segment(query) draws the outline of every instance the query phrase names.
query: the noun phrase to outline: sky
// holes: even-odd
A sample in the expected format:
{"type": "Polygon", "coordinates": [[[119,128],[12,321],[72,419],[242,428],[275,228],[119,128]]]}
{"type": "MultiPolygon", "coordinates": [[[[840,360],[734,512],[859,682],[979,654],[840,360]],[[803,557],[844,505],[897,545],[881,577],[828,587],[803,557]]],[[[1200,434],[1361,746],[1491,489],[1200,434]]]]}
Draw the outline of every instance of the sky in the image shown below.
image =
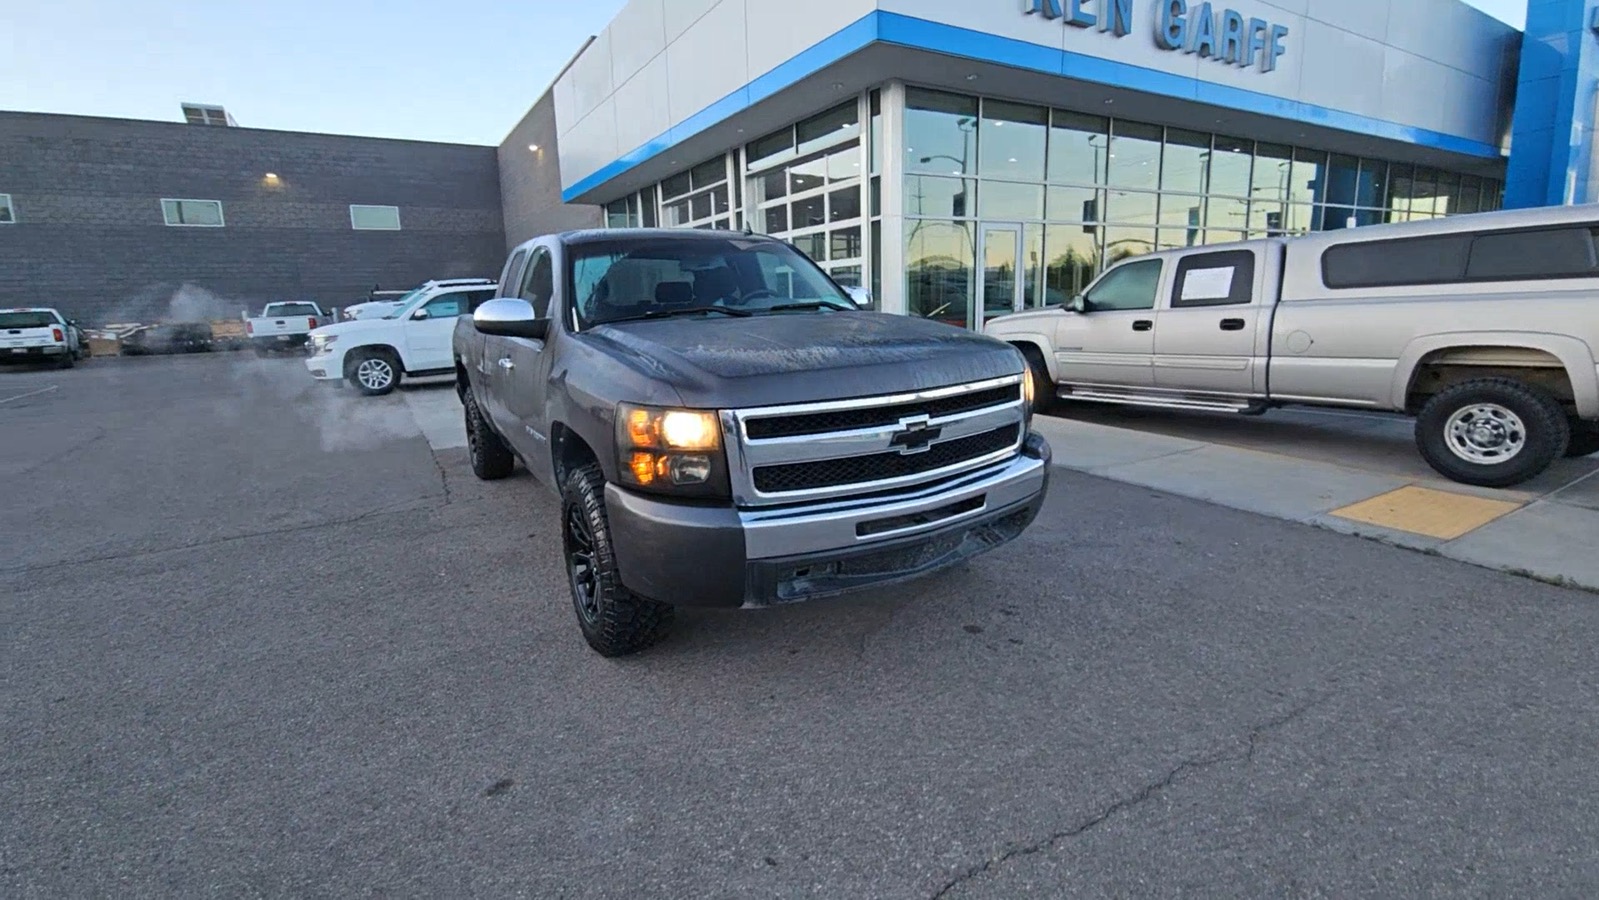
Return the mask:
{"type": "MultiPolygon", "coordinates": [[[[588,37],[601,31],[622,7],[625,0],[277,0],[0,0],[0,109],[181,121],[181,102],[223,105],[245,127],[498,145],[588,37]]],[[[1527,0],[1464,0],[1521,28],[1527,0]]]]}

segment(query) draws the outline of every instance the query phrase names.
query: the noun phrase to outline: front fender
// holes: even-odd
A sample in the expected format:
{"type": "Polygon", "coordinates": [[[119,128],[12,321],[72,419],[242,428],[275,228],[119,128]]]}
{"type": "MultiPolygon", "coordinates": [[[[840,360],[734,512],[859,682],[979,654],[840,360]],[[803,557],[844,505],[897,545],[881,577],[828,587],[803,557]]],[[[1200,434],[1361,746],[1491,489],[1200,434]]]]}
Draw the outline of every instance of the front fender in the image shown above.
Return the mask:
{"type": "Polygon", "coordinates": [[[1532,332],[1453,332],[1419,337],[1406,346],[1396,364],[1391,392],[1392,409],[1406,409],[1410,389],[1422,360],[1432,353],[1459,348],[1492,346],[1520,348],[1545,352],[1557,358],[1565,369],[1572,383],[1578,414],[1584,418],[1599,418],[1599,372],[1596,368],[1593,350],[1583,341],[1571,336],[1532,332]]]}
{"type": "Polygon", "coordinates": [[[1057,362],[1052,343],[1048,337],[1042,333],[1017,331],[1013,333],[991,333],[991,336],[1016,346],[1027,345],[1035,346],[1043,359],[1051,380],[1061,382],[1058,371],[1057,362]]]}

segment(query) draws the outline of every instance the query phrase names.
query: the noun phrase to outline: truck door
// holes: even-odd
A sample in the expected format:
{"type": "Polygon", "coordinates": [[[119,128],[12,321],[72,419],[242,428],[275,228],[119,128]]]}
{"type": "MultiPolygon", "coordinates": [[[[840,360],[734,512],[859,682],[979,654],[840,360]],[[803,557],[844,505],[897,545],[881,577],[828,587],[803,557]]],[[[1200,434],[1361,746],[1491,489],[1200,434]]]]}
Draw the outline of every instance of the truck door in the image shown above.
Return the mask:
{"type": "MultiPolygon", "coordinates": [[[[550,471],[550,454],[548,418],[546,399],[550,362],[545,341],[522,338],[501,337],[490,348],[498,357],[490,362],[495,371],[494,383],[497,393],[496,407],[504,410],[507,420],[501,424],[501,432],[516,448],[531,470],[541,477],[550,471]]],[[[530,303],[537,318],[549,318],[554,290],[554,261],[548,247],[534,248],[516,296],[530,303]]]]}
{"type": "Polygon", "coordinates": [[[1055,343],[1059,381],[1069,385],[1097,385],[1121,387],[1151,387],[1154,381],[1153,368],[1156,310],[1164,260],[1153,258],[1125,263],[1109,271],[1085,294],[1083,312],[1060,315],[1055,343]]]}
{"type": "Polygon", "coordinates": [[[1259,281],[1265,269],[1255,248],[1191,254],[1175,260],[1174,273],[1162,307],[1156,314],[1154,361],[1155,385],[1162,390],[1247,397],[1257,393],[1257,357],[1264,366],[1263,327],[1270,321],[1262,302],[1265,293],[1259,281]]]}
{"type": "Polygon", "coordinates": [[[468,292],[458,291],[444,294],[434,298],[412,313],[403,330],[406,355],[404,363],[409,373],[447,371],[453,371],[453,333],[457,318],[469,312],[471,305],[468,292]]]}

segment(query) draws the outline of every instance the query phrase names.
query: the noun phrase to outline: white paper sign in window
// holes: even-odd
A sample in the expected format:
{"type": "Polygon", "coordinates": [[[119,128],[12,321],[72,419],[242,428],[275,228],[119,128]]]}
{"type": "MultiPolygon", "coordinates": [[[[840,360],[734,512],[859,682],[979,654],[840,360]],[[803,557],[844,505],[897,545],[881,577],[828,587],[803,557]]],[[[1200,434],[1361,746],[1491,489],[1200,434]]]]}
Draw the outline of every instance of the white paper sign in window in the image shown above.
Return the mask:
{"type": "Polygon", "coordinates": [[[1235,271],[1235,266],[1205,269],[1194,269],[1187,272],[1180,299],[1185,302],[1228,299],[1231,295],[1235,271]]]}

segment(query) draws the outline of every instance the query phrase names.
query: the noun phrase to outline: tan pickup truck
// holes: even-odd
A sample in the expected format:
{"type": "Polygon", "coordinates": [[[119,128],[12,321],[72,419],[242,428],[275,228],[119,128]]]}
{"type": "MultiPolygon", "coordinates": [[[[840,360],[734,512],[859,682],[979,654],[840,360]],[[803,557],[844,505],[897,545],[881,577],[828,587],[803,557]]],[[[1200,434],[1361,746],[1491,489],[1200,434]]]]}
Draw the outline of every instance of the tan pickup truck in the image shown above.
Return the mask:
{"type": "Polygon", "coordinates": [[[1394,410],[1416,416],[1416,441],[1427,462],[1451,480],[1499,488],[1532,479],[1559,457],[1599,453],[1599,205],[1491,213],[1171,251],[1130,259],[1110,268],[1071,304],[994,319],[985,331],[1019,347],[1030,362],[1036,397],[1257,414],[1284,404],[1394,410]]]}

